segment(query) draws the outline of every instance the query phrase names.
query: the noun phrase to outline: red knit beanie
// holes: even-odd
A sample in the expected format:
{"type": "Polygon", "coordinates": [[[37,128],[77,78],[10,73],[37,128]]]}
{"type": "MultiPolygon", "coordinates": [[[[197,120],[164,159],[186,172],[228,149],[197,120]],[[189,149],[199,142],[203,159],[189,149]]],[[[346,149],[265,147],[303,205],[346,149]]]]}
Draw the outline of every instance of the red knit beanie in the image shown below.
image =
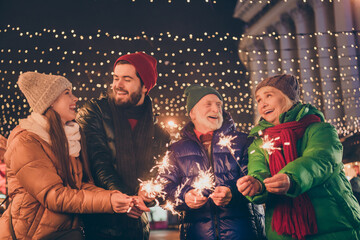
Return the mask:
{"type": "Polygon", "coordinates": [[[128,54],[120,57],[116,60],[114,66],[114,70],[119,60],[123,60],[127,61],[134,66],[136,70],[148,91],[149,92],[156,84],[158,73],[156,68],[157,64],[157,62],[155,58],[149,55],[142,52],[137,52],[135,53],[128,54]]]}

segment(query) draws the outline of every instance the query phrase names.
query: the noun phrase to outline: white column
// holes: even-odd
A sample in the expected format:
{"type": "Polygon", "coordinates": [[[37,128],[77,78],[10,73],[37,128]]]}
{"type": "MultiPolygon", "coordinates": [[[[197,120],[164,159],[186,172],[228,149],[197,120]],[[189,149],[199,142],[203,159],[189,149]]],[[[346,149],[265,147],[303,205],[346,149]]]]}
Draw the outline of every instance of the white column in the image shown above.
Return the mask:
{"type": "Polygon", "coordinates": [[[316,46],[316,38],[314,34],[315,30],[314,25],[314,18],[312,10],[308,5],[303,4],[299,4],[297,8],[293,9],[290,13],[294,21],[296,28],[298,52],[299,57],[300,73],[300,83],[302,91],[302,99],[304,103],[310,103],[322,111],[323,109],[322,93],[321,86],[319,77],[320,75],[319,70],[316,66],[318,63],[318,59],[316,56],[317,51],[313,48],[316,46]]]}
{"type": "Polygon", "coordinates": [[[265,63],[266,61],[266,57],[264,53],[264,47],[263,42],[259,40],[255,40],[248,48],[249,50],[249,55],[250,77],[250,86],[252,97],[253,98],[250,98],[252,102],[254,117],[253,119],[255,124],[257,123],[260,117],[257,110],[257,107],[255,99],[255,89],[258,83],[259,83],[267,77],[266,72],[266,67],[265,63]]]}
{"type": "MultiPolygon", "coordinates": [[[[345,117],[346,129],[353,130],[358,126],[353,123],[358,121],[360,114],[360,91],[359,93],[360,88],[359,73],[356,46],[358,46],[356,40],[356,36],[353,32],[354,25],[353,22],[353,16],[351,8],[351,0],[342,0],[341,2],[335,1],[334,3],[335,25],[335,31],[339,33],[336,38],[339,60],[339,66],[340,76],[345,117]]],[[[359,7],[356,11],[360,11],[359,7]]]]}
{"type": "Polygon", "coordinates": [[[297,76],[298,74],[298,66],[297,47],[295,37],[295,33],[294,24],[288,14],[283,14],[280,21],[275,24],[275,27],[279,35],[280,43],[280,53],[283,73],[290,74],[297,76]],[[291,33],[291,35],[288,34],[291,33]]]}
{"type": "Polygon", "coordinates": [[[336,41],[335,36],[328,33],[327,31],[334,32],[334,15],[332,7],[334,6],[329,1],[311,0],[310,2],[313,8],[315,15],[315,26],[317,34],[317,45],[321,80],[324,103],[324,113],[328,121],[334,124],[339,128],[343,122],[344,114],[342,102],[342,98],[341,85],[339,75],[338,66],[337,51],[333,49],[336,47],[336,41]]]}
{"type": "Polygon", "coordinates": [[[283,73],[282,72],[281,68],[280,55],[280,44],[277,36],[276,29],[273,27],[268,27],[267,30],[267,34],[269,34],[263,38],[265,39],[263,39],[266,52],[267,62],[267,71],[268,77],[283,73]]]}

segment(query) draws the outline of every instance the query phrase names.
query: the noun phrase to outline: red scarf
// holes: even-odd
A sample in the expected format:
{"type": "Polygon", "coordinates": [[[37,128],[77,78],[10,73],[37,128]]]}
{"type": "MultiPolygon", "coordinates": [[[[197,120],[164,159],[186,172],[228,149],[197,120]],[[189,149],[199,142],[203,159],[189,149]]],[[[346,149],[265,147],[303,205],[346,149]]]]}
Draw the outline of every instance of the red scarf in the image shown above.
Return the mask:
{"type": "MultiPolygon", "coordinates": [[[[305,236],[317,233],[317,225],[315,212],[309,196],[305,193],[304,193],[295,198],[291,198],[286,196],[281,196],[280,200],[277,204],[274,210],[272,220],[272,229],[280,235],[286,234],[298,239],[305,239],[305,236]]],[[[274,176],[289,163],[297,159],[297,153],[296,146],[297,140],[301,138],[309,125],[316,122],[320,122],[320,118],[315,115],[307,115],[299,121],[294,121],[280,124],[264,130],[264,136],[266,136],[274,142],[274,148],[269,155],[269,164],[271,175],[274,176]]]]}

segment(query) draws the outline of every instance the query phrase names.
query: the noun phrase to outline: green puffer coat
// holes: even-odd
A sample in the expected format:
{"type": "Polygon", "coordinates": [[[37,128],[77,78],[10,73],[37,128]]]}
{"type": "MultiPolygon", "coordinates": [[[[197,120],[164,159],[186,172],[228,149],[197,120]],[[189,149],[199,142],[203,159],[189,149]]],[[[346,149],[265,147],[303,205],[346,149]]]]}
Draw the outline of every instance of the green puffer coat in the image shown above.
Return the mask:
{"type": "MultiPolygon", "coordinates": [[[[352,192],[350,184],[346,178],[343,170],[342,157],[342,145],[335,129],[332,125],[324,122],[323,114],[309,104],[305,104],[298,103],[289,111],[280,115],[280,123],[294,121],[298,121],[305,116],[309,114],[315,114],[321,118],[322,122],[311,124],[305,131],[304,135],[297,143],[298,158],[284,167],[279,173],[285,173],[291,178],[293,185],[291,193],[286,194],[290,197],[296,197],[301,194],[306,192],[310,198],[315,210],[318,231],[317,235],[309,236],[305,239],[328,240],[360,240],[360,207],[352,192]]],[[[262,147],[262,140],[258,134],[259,131],[274,126],[265,120],[261,120],[258,125],[251,130],[250,135],[257,138],[249,148],[248,174],[256,178],[262,182],[266,178],[271,176],[268,163],[269,159],[268,154],[262,147]]],[[[271,229],[272,214],[278,200],[278,196],[267,192],[263,184],[263,192],[252,197],[248,197],[251,202],[258,203],[266,203],[266,233],[269,240],[278,239],[294,239],[290,236],[281,236],[271,229]]]]}

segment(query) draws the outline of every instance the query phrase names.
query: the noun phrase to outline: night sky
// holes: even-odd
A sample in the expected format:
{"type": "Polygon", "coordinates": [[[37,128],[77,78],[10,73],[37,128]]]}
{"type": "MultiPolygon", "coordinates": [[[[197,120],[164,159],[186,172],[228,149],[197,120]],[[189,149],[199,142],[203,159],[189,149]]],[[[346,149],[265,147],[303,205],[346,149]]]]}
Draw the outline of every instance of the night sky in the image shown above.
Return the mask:
{"type": "Polygon", "coordinates": [[[244,23],[232,17],[236,0],[207,1],[203,0],[172,0],[170,4],[168,0],[134,0],[46,1],[8,1],[0,0],[0,106],[0,134],[7,136],[16,125],[19,119],[29,114],[29,108],[16,85],[17,78],[21,72],[30,71],[64,75],[73,83],[75,95],[80,97],[79,106],[92,97],[98,97],[112,81],[111,73],[113,62],[121,55],[129,52],[144,51],[159,60],[158,67],[159,76],[157,86],[148,94],[153,98],[154,108],[160,122],[166,126],[167,121],[173,121],[181,127],[189,120],[185,115],[185,100],[182,94],[187,85],[197,83],[215,87],[224,97],[226,110],[230,112],[240,130],[248,131],[252,124],[251,96],[249,94],[248,77],[237,55],[238,38],[242,35],[244,23]]]}

